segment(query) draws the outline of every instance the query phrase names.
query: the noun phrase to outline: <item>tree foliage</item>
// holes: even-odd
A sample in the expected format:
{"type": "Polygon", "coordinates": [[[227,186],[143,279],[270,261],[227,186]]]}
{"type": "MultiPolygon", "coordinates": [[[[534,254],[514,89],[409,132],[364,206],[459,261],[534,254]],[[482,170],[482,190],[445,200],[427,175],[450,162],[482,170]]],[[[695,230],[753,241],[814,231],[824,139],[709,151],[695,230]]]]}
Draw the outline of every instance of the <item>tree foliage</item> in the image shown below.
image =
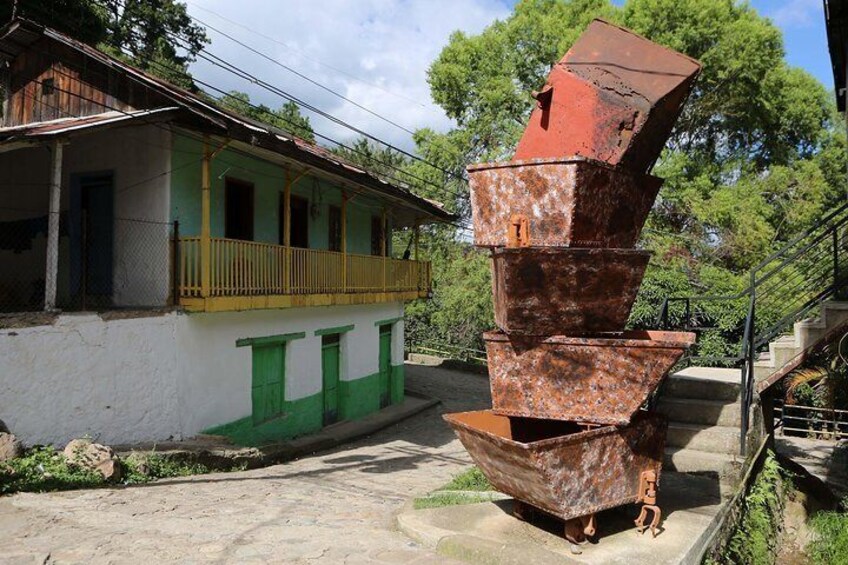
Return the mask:
{"type": "MultiPolygon", "coordinates": [[[[653,173],[666,179],[643,234],[641,245],[655,252],[630,322],[638,326],[654,326],[661,300],[668,295],[732,292],[744,288],[746,271],[844,199],[845,136],[830,94],[812,75],[786,64],[781,31],[746,3],[729,0],[627,0],[621,8],[606,0],[521,0],[507,19],[496,21],[475,36],[456,31],[427,72],[433,98],[457,124],[446,134],[423,130],[415,137],[420,153],[458,173],[473,162],[510,159],[534,104],[529,93],[543,85],[549,72],[594,17],[603,17],[701,61],[703,70],[653,173]]],[[[744,307],[731,304],[711,307],[724,330],[705,340],[705,346],[717,352],[728,350],[732,325],[744,318],[744,307]]],[[[487,263],[479,261],[479,277],[465,273],[463,280],[441,285],[435,295],[468,292],[468,298],[490,294],[487,263]],[[481,282],[473,290],[465,288],[475,279],[481,282]]],[[[468,218],[467,187],[459,184],[456,210],[468,218]]],[[[457,251],[451,256],[472,265],[478,264],[457,251]]],[[[433,314],[425,322],[438,327],[442,319],[433,314]]]]}
{"type": "Polygon", "coordinates": [[[0,13],[3,19],[11,18],[16,8],[16,15],[55,29],[118,57],[127,60],[136,66],[186,88],[193,88],[187,66],[208,41],[205,29],[192,21],[184,4],[175,0],[54,0],[50,2],[39,0],[0,0],[0,13]]]}
{"type": "Polygon", "coordinates": [[[258,105],[251,103],[249,94],[239,91],[231,91],[217,101],[224,107],[236,113],[282,130],[311,143],[315,143],[315,135],[308,118],[301,113],[297,104],[292,101],[288,101],[275,111],[262,103],[258,105]]]}

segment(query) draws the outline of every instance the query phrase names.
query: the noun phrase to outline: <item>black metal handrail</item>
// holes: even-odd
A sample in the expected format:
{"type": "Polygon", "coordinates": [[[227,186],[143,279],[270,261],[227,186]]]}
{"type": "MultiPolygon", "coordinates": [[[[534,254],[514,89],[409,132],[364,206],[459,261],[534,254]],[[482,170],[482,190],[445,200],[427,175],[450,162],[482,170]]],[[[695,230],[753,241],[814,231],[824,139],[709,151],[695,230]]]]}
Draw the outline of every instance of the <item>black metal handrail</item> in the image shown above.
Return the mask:
{"type": "Polygon", "coordinates": [[[806,316],[826,300],[839,294],[848,284],[848,251],[842,237],[848,224],[848,202],[820,220],[814,225],[752,268],[748,276],[748,286],[735,294],[723,295],[666,297],[660,308],[658,323],[663,329],[678,329],[695,332],[701,335],[711,331],[724,332],[726,338],[740,337],[738,345],[739,355],[689,355],[685,361],[689,364],[698,362],[740,367],[742,415],[740,435],[740,450],[744,456],[749,425],[749,411],[754,391],[754,365],[760,349],[798,320],[806,316]],[[745,319],[735,326],[727,328],[708,324],[714,315],[702,309],[715,303],[747,300],[748,305],[745,319]],[[682,304],[682,312],[675,322],[672,310],[676,304],[682,304]]]}

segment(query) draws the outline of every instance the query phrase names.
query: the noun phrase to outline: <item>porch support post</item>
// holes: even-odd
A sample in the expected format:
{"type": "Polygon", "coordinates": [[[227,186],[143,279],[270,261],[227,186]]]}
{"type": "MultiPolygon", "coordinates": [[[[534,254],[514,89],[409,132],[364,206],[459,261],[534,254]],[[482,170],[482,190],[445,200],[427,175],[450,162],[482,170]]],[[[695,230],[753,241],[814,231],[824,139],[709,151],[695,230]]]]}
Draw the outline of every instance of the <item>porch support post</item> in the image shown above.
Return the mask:
{"type": "Polygon", "coordinates": [[[347,204],[348,200],[347,193],[343,191],[342,193],[341,214],[341,242],[342,264],[342,289],[345,294],[347,291],[347,222],[347,204]]]}
{"type": "Polygon", "coordinates": [[[201,253],[201,296],[205,298],[210,297],[211,281],[211,194],[210,177],[211,153],[208,136],[204,136],[202,166],[201,188],[202,192],[201,229],[200,239],[201,253]]]}
{"type": "Polygon", "coordinates": [[[420,222],[416,219],[414,226],[414,260],[418,262],[419,256],[419,248],[420,226],[420,222]]]}
{"type": "Polygon", "coordinates": [[[386,274],[387,254],[387,210],[384,206],[382,209],[381,223],[382,229],[381,228],[382,236],[381,246],[382,262],[382,287],[384,293],[387,289],[387,272],[386,274]]]}
{"type": "Polygon", "coordinates": [[[284,219],[283,226],[284,232],[283,236],[284,254],[283,278],[284,284],[284,291],[287,295],[291,289],[291,251],[290,247],[291,225],[291,199],[292,177],[291,171],[288,166],[285,170],[284,201],[284,211],[283,209],[284,219]]]}
{"type": "Polygon", "coordinates": [[[61,142],[55,141],[50,148],[51,156],[49,199],[48,227],[46,257],[45,287],[44,308],[47,311],[55,310],[56,306],[58,271],[58,257],[60,217],[63,147],[61,142]]]}

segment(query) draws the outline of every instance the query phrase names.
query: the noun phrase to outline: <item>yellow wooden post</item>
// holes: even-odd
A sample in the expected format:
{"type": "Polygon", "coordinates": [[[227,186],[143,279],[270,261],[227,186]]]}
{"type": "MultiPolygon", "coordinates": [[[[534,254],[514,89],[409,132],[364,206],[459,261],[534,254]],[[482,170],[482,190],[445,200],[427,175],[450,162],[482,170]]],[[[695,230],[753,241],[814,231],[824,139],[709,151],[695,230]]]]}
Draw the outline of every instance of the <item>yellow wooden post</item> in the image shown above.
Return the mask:
{"type": "Polygon", "coordinates": [[[381,230],[382,234],[381,249],[382,259],[382,286],[383,292],[386,292],[387,288],[386,269],[387,257],[387,210],[383,206],[381,222],[382,228],[381,230]]]}
{"type": "Polygon", "coordinates": [[[204,136],[202,166],[202,176],[201,180],[202,198],[201,223],[201,296],[205,298],[210,297],[211,281],[211,199],[210,172],[211,154],[208,140],[208,136],[204,136]]]}
{"type": "Polygon", "coordinates": [[[419,221],[416,219],[414,226],[414,264],[415,283],[416,289],[420,290],[421,284],[420,285],[421,275],[421,271],[420,273],[421,266],[419,262],[419,240],[420,228],[419,221]]]}
{"type": "Polygon", "coordinates": [[[348,199],[347,195],[343,190],[342,194],[341,217],[341,242],[342,264],[342,289],[345,294],[347,291],[347,222],[347,205],[348,199]]]}
{"type": "Polygon", "coordinates": [[[416,220],[414,226],[414,260],[417,261],[419,260],[419,245],[420,225],[418,220],[416,220]]]}
{"type": "Polygon", "coordinates": [[[290,247],[291,225],[291,198],[292,178],[290,168],[287,167],[285,171],[284,203],[283,242],[285,248],[284,253],[284,292],[289,293],[291,289],[291,251],[290,247]]]}

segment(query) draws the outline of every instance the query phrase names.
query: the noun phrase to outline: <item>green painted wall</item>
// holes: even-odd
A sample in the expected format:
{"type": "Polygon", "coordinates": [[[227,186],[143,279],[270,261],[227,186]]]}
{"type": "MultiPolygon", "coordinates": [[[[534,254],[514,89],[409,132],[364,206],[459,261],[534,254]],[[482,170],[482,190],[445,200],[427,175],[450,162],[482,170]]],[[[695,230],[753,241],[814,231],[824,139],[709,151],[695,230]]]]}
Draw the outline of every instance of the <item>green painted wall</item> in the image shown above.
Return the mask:
{"type": "Polygon", "coordinates": [[[285,413],[276,419],[254,426],[252,416],[246,417],[227,424],[207,429],[203,433],[227,436],[237,445],[254,447],[279,442],[320,430],[323,426],[323,395],[319,393],[301,399],[285,402],[285,413]]]}
{"type": "Polygon", "coordinates": [[[350,381],[341,381],[340,398],[340,420],[355,420],[380,409],[379,394],[379,374],[375,373],[362,378],[350,381]]]}
{"type": "MultiPolygon", "coordinates": [[[[284,441],[320,430],[323,426],[323,394],[319,393],[299,400],[285,402],[284,413],[281,417],[254,426],[252,415],[230,423],[204,430],[203,433],[227,436],[237,445],[254,447],[284,441]]],[[[339,406],[339,420],[356,420],[379,410],[379,374],[375,373],[352,381],[340,381],[339,406]]],[[[404,398],[404,365],[392,366],[392,404],[400,404],[404,398]]]]}
{"type": "Polygon", "coordinates": [[[399,404],[403,402],[404,398],[404,388],[405,384],[404,371],[404,364],[392,366],[392,386],[391,390],[392,394],[392,404],[399,404]]]}
{"type": "MultiPolygon", "coordinates": [[[[224,237],[224,194],[225,178],[229,177],[254,184],[254,237],[257,242],[279,243],[279,209],[285,182],[284,170],[281,166],[226,149],[213,158],[211,169],[211,229],[213,237],[224,237]]],[[[171,185],[171,220],[179,220],[181,235],[199,235],[201,218],[201,170],[202,142],[177,134],[173,135],[171,185]]],[[[308,198],[310,205],[318,204],[318,216],[309,216],[309,247],[316,249],[327,249],[329,236],[329,205],[341,206],[341,189],[325,181],[316,182],[315,177],[304,175],[292,188],[292,195],[308,198]]],[[[380,216],[382,204],[375,199],[357,195],[348,203],[347,241],[349,254],[371,254],[371,216],[380,216]]]]}

